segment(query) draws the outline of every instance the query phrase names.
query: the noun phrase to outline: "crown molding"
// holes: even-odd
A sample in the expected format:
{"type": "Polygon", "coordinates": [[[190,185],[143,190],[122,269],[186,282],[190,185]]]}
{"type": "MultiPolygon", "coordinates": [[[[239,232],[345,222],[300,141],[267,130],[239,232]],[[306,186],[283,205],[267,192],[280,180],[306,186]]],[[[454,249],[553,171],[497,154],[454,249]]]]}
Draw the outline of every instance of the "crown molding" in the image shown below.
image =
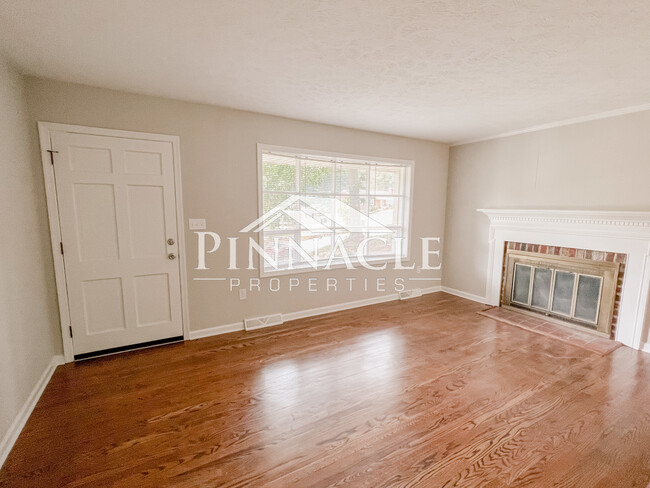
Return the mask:
{"type": "Polygon", "coordinates": [[[645,104],[617,109],[579,117],[571,118],[545,124],[538,125],[516,130],[478,138],[451,143],[449,147],[454,147],[469,144],[497,139],[555,128],[565,126],[620,116],[645,111],[650,111],[650,104],[645,104]]]}

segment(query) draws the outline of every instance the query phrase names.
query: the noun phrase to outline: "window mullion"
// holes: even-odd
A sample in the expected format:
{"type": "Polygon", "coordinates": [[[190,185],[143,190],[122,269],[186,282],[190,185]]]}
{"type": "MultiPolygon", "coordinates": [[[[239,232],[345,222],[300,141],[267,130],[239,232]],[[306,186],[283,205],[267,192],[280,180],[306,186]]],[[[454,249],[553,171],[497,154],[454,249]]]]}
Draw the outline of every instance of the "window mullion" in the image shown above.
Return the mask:
{"type": "Polygon", "coordinates": [[[333,228],[337,225],[336,214],[336,202],[339,197],[337,190],[338,189],[337,180],[337,162],[333,162],[333,192],[334,196],[331,203],[332,209],[331,208],[332,214],[331,223],[333,228]]]}
{"type": "MultiPolygon", "coordinates": [[[[366,199],[367,201],[365,213],[366,219],[366,227],[362,233],[364,239],[369,239],[370,217],[370,209],[372,205],[371,196],[371,189],[373,186],[373,180],[376,173],[375,167],[370,167],[368,173],[368,182],[366,186],[366,199]]],[[[364,258],[370,256],[369,242],[368,244],[367,240],[363,250],[364,258]]]]}

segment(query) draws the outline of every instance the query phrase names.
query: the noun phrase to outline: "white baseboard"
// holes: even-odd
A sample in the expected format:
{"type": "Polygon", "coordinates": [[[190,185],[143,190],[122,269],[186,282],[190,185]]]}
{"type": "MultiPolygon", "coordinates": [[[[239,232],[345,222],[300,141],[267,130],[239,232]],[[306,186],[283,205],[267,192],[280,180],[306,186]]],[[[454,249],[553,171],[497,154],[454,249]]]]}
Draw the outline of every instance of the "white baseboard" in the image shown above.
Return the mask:
{"type": "MultiPolygon", "coordinates": [[[[341,303],[332,305],[283,314],[282,317],[284,322],[336,312],[400,299],[398,295],[399,294],[396,293],[372,298],[341,303]]],[[[244,325],[242,321],[194,331],[190,331],[190,338],[191,340],[244,330],[244,325]]],[[[427,294],[441,291],[441,286],[431,286],[433,287],[421,288],[422,294],[427,294]]]]}
{"type": "Polygon", "coordinates": [[[223,334],[240,331],[244,331],[244,325],[243,321],[233,323],[221,325],[209,328],[194,331],[190,331],[189,337],[191,341],[192,340],[223,334]]]}
{"type": "MultiPolygon", "coordinates": [[[[399,295],[396,293],[387,295],[337,304],[309,309],[285,314],[282,315],[285,322],[315,316],[362,307],[370,305],[392,301],[399,299],[399,295]]],[[[434,287],[421,288],[422,294],[427,294],[441,291],[441,286],[432,286],[434,287]]]]}
{"type": "Polygon", "coordinates": [[[462,291],[447,287],[442,286],[442,291],[446,293],[451,294],[463,298],[483,304],[487,304],[487,298],[472,294],[462,291]]]}
{"type": "Polygon", "coordinates": [[[430,287],[422,288],[421,289],[423,295],[426,294],[434,293],[442,291],[442,286],[438,285],[430,287]]]}
{"type": "Polygon", "coordinates": [[[642,344],[641,350],[646,353],[650,353],[650,342],[647,342],[642,344]]]}
{"type": "Polygon", "coordinates": [[[9,428],[0,442],[0,468],[1,468],[20,434],[57,367],[65,363],[65,358],[61,355],[55,355],[52,359],[44,371],[9,428]]]}
{"type": "Polygon", "coordinates": [[[380,296],[366,299],[347,302],[326,306],[313,308],[300,311],[283,314],[283,318],[285,322],[336,312],[391,301],[398,299],[398,293],[380,296]]]}

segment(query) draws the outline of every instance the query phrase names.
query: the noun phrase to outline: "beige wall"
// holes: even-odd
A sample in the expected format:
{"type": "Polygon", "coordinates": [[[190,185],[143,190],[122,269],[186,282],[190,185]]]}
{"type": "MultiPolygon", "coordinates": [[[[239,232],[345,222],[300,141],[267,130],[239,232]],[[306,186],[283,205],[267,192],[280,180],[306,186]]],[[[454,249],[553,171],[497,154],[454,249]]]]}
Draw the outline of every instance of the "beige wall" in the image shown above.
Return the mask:
{"type": "Polygon", "coordinates": [[[0,244],[0,440],[2,439],[40,377],[55,354],[60,354],[61,344],[55,289],[41,166],[38,157],[36,133],[28,120],[23,81],[7,64],[0,60],[0,139],[3,145],[0,154],[0,225],[2,232],[0,244]]]}
{"type": "Polygon", "coordinates": [[[632,114],[526,134],[453,147],[450,152],[443,280],[445,286],[479,296],[485,296],[488,250],[488,218],[475,210],[481,208],[597,209],[602,210],[650,210],[650,111],[632,114]]]}
{"type": "MultiPolygon", "coordinates": [[[[210,273],[196,271],[196,236],[187,230],[187,218],[206,218],[208,230],[218,232],[222,237],[237,236],[239,230],[258,217],[256,143],[263,143],[390,158],[415,160],[415,195],[412,230],[414,239],[421,236],[443,236],[448,156],[448,145],[317,124],[211,106],[138,95],[34,78],[26,78],[32,128],[37,120],[118,129],[180,135],[186,233],[188,253],[190,316],[192,330],[207,328],[270,313],[286,313],[393,293],[389,286],[385,292],[364,291],[360,282],[355,292],[341,290],[326,292],[320,281],[322,293],[309,292],[304,285],[290,293],[284,291],[273,293],[268,290],[268,280],[262,281],[263,293],[253,292],[242,302],[235,292],[229,292],[225,283],[192,281],[193,277],[210,276],[240,277],[244,280],[258,275],[251,271],[225,272],[228,258],[224,248],[209,259],[210,273]]],[[[440,277],[440,271],[410,272],[335,271],[298,275],[305,284],[308,277],[336,277],[346,286],[345,277],[367,278],[386,277],[388,282],[399,276],[440,277]]],[[[433,282],[412,282],[409,287],[423,287],[441,284],[433,282]]],[[[282,277],[281,289],[286,291],[288,277],[282,277]]],[[[245,246],[239,246],[240,259],[246,256],[245,246]]]]}

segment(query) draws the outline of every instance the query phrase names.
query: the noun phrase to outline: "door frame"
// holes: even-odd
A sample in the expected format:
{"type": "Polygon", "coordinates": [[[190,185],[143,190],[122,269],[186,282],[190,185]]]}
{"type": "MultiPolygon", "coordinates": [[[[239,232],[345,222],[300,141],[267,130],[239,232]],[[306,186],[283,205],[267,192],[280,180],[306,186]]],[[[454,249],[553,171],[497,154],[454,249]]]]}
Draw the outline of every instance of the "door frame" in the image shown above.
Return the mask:
{"type": "Polygon", "coordinates": [[[172,145],[174,177],[174,187],[177,229],[178,254],[180,271],[181,315],[184,339],[189,340],[189,307],[183,210],[180,147],[180,140],[179,136],[99,128],[39,121],[38,126],[41,156],[42,161],[52,249],[60,318],[60,323],[65,362],[74,362],[73,340],[70,336],[70,329],[71,325],[64,260],[61,250],[61,234],[60,219],[54,170],[50,154],[51,146],[51,133],[59,131],[91,135],[153,141],[168,142],[172,145]]]}

